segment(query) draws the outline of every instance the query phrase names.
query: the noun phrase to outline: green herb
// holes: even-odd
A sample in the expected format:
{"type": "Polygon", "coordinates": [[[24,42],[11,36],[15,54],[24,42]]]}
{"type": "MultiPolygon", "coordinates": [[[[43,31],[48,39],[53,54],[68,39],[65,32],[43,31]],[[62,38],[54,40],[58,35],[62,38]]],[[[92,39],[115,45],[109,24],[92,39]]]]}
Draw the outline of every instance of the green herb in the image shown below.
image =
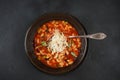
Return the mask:
{"type": "Polygon", "coordinates": [[[47,46],[47,45],[46,41],[42,41],[41,44],[43,46],[47,46]]]}
{"type": "Polygon", "coordinates": [[[45,55],[42,57],[46,60],[47,60],[49,59],[50,58],[45,55]]]}
{"type": "Polygon", "coordinates": [[[46,57],[47,56],[43,56],[44,60],[46,57]]]}
{"type": "Polygon", "coordinates": [[[73,43],[73,42],[70,38],[70,40],[68,44],[69,49],[72,45],[73,43]]]}
{"type": "Polygon", "coordinates": [[[71,52],[71,55],[75,57],[77,57],[77,55],[73,52],[71,52]]]}
{"type": "Polygon", "coordinates": [[[70,41],[69,40],[68,44],[69,49],[71,46],[71,38],[70,41]]]}

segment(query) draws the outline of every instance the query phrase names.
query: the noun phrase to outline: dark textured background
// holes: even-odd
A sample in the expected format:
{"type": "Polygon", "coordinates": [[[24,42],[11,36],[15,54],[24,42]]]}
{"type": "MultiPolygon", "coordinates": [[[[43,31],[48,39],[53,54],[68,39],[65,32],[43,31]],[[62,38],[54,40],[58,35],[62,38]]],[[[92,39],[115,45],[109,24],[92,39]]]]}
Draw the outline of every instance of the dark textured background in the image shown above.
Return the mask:
{"type": "Polygon", "coordinates": [[[120,1],[118,0],[0,0],[0,80],[120,80],[120,1]],[[87,55],[82,65],[80,66],[75,70],[71,72],[64,75],[57,76],[46,74],[36,69],[30,62],[26,55],[24,48],[24,42],[25,34],[30,25],[41,15],[48,12],[62,12],[72,14],[72,15],[77,17],[83,24],[87,30],[88,33],[103,32],[107,34],[109,36],[104,40],[100,41],[94,40],[89,40],[89,46],[88,50],[87,55]]]}

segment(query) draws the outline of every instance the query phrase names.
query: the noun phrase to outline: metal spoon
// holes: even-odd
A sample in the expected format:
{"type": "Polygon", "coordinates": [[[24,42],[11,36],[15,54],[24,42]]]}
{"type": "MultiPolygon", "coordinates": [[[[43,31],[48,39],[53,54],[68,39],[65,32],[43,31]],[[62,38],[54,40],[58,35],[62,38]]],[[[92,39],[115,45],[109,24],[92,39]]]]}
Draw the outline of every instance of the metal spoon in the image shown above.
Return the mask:
{"type": "Polygon", "coordinates": [[[69,36],[69,38],[80,38],[81,37],[94,39],[99,40],[105,39],[107,36],[105,33],[96,33],[87,35],[73,36],[69,36]]]}

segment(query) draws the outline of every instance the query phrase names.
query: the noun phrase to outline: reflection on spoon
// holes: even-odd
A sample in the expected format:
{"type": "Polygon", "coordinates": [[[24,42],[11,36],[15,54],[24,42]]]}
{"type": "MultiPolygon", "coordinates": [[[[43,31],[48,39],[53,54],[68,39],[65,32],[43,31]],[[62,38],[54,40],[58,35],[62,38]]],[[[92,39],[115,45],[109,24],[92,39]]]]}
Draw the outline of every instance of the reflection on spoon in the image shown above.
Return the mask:
{"type": "Polygon", "coordinates": [[[70,36],[67,38],[80,38],[81,37],[94,39],[98,40],[102,40],[106,38],[108,36],[104,33],[95,33],[93,34],[86,35],[74,36],[70,36]]]}

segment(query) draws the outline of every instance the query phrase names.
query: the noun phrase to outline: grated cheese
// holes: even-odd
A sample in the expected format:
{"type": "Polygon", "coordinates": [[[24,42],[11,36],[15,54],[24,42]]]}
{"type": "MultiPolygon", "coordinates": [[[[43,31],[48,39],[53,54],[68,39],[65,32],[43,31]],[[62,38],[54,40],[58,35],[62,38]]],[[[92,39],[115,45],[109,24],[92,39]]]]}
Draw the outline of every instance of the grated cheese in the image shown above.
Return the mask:
{"type": "Polygon", "coordinates": [[[67,45],[68,47],[67,39],[62,32],[61,34],[60,31],[57,29],[56,29],[53,36],[52,37],[49,43],[48,44],[48,50],[49,48],[52,52],[53,55],[56,51],[57,53],[63,51],[66,47],[67,45]]]}

